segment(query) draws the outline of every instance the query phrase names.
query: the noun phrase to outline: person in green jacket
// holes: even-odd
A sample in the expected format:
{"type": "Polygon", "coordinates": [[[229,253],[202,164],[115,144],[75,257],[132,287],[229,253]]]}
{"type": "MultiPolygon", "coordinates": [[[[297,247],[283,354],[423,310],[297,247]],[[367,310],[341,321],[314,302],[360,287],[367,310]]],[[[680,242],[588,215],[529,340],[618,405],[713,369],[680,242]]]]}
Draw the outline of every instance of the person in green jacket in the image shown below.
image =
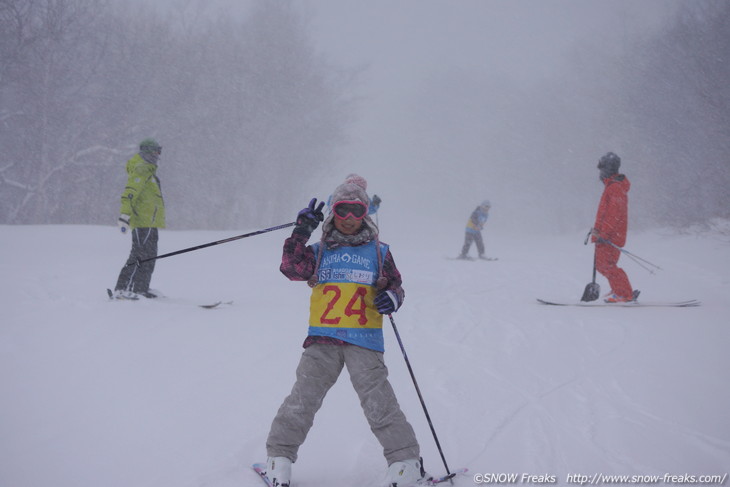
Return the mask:
{"type": "Polygon", "coordinates": [[[122,299],[137,299],[141,296],[148,298],[158,297],[150,291],[149,286],[155,265],[155,259],[140,264],[141,260],[157,258],[158,228],[165,228],[165,210],[160,181],[156,173],[162,148],[156,140],[148,138],[140,143],[139,152],[127,162],[126,168],[128,180],[121,198],[121,214],[117,223],[123,235],[131,232],[132,244],[130,255],[120,273],[115,288],[114,297],[122,299]]]}

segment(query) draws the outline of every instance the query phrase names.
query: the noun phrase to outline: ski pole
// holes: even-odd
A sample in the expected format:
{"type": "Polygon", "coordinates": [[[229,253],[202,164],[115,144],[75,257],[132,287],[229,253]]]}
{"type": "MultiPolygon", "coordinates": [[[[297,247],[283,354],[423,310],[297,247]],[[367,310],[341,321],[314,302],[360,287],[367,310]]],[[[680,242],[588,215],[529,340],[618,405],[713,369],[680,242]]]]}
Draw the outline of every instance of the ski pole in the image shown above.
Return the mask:
{"type": "Polygon", "coordinates": [[[445,468],[448,475],[451,475],[434,427],[427,409],[422,395],[409,360],[406,353],[404,346],[391,313],[388,315],[401,350],[414,385],[428,423],[435,441],[438,450],[445,468]]]}
{"type": "Polygon", "coordinates": [[[256,231],[245,234],[232,237],[180,250],[157,256],[136,261],[126,265],[138,265],[150,261],[164,258],[213,246],[226,243],[237,240],[281,229],[295,225],[295,222],[294,222],[284,224],[256,231]]]}
{"type": "MultiPolygon", "coordinates": [[[[642,262],[651,266],[658,270],[664,270],[660,267],[630,252],[608,240],[599,237],[595,237],[597,242],[610,245],[617,249],[626,255],[633,260],[641,267],[648,271],[649,273],[654,274],[654,270],[651,269],[642,263],[642,262]]],[[[588,233],[584,242],[584,245],[587,245],[590,237],[593,233],[593,228],[588,233]]]]}
{"type": "Polygon", "coordinates": [[[654,274],[654,271],[642,263],[647,264],[658,270],[664,270],[657,265],[650,262],[632,253],[608,240],[600,238],[596,238],[598,242],[610,245],[615,248],[624,253],[633,260],[640,266],[652,274],[654,274]]]}

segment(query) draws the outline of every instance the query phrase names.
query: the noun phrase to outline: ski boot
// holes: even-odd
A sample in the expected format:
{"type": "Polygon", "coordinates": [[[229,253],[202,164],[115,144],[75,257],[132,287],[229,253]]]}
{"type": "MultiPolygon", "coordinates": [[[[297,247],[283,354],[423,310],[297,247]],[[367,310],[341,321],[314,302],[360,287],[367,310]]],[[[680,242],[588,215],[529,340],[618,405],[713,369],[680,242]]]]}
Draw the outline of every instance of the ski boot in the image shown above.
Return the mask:
{"type": "Polygon", "coordinates": [[[292,463],[287,457],[268,457],[266,471],[266,475],[275,487],[290,487],[291,467],[292,463]]]}
{"type": "Polygon", "coordinates": [[[422,481],[430,478],[423,468],[422,459],[412,459],[408,460],[395,462],[389,466],[386,475],[384,486],[389,487],[410,487],[418,485],[422,481]]]}

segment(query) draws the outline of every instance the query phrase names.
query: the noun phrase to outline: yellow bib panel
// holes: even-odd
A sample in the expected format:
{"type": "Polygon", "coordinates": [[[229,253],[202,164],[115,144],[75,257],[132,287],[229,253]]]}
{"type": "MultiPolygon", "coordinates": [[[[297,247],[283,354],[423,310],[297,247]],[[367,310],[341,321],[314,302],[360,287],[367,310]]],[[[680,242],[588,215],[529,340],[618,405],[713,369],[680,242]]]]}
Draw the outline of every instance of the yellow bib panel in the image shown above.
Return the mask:
{"type": "Polygon", "coordinates": [[[382,328],[382,316],[374,306],[375,291],[372,286],[354,283],[343,283],[333,282],[314,286],[310,301],[310,326],[315,327],[348,328],[366,328],[375,329],[382,328]]]}

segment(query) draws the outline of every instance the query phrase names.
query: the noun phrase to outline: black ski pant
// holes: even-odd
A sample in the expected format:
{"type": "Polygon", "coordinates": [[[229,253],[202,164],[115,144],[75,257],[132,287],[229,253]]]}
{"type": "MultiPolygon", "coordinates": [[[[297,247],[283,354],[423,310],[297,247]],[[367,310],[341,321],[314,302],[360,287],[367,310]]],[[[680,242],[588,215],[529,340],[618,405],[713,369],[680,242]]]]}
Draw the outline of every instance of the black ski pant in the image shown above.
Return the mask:
{"type": "Polygon", "coordinates": [[[481,233],[476,233],[467,231],[465,234],[465,238],[464,243],[461,254],[463,256],[467,255],[471,246],[472,242],[475,242],[479,256],[483,255],[485,251],[483,240],[481,233]]]}
{"type": "Polygon", "coordinates": [[[158,228],[136,228],[132,230],[132,246],[130,254],[125,265],[122,269],[119,275],[115,290],[123,290],[138,293],[143,293],[148,291],[156,260],[152,260],[139,264],[137,263],[142,260],[157,257],[158,247],[158,228]]]}

